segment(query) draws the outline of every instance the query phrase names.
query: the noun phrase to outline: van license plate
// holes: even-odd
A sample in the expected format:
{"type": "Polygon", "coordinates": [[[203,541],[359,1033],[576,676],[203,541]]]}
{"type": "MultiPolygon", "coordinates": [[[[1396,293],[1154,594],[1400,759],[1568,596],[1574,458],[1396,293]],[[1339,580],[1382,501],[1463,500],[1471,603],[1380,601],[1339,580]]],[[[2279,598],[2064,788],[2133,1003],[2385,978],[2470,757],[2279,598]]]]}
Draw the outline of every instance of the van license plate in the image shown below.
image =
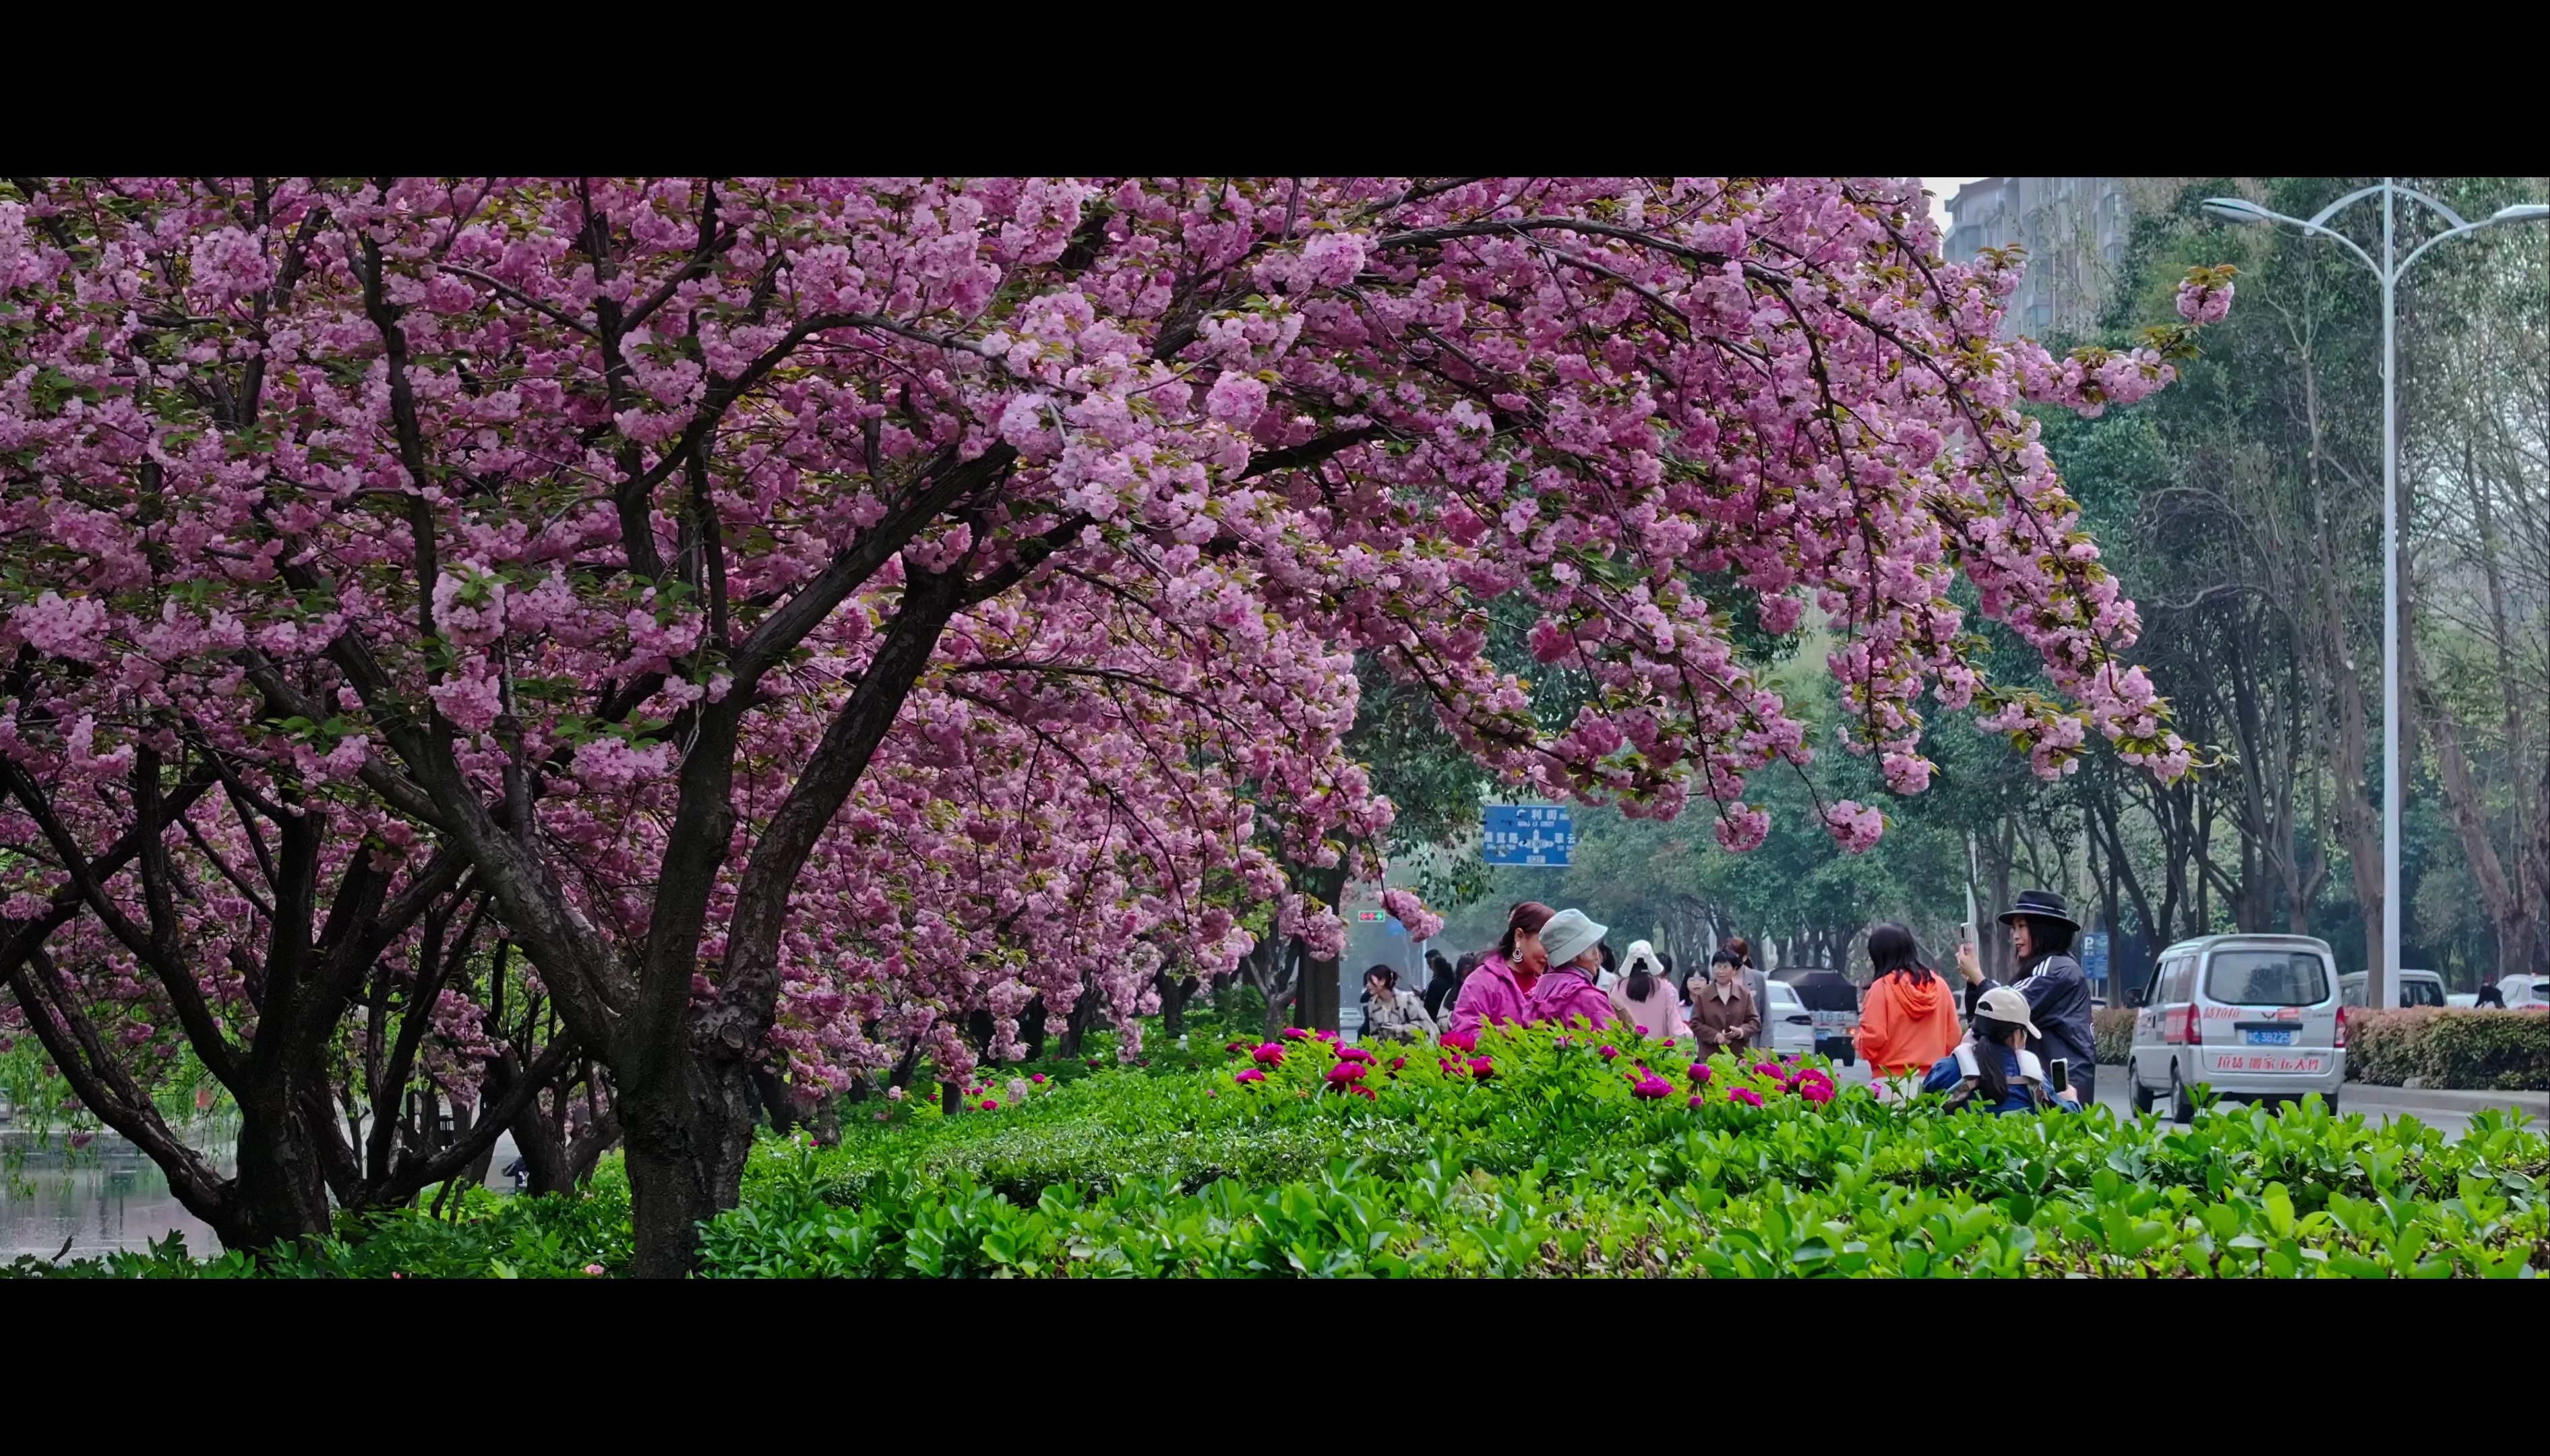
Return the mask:
{"type": "Polygon", "coordinates": [[[2244,1033],[2247,1043],[2254,1045],[2269,1045],[2284,1046],[2293,1044],[2295,1033],[2291,1028],[2277,1030],[2251,1030],[2244,1033]]]}

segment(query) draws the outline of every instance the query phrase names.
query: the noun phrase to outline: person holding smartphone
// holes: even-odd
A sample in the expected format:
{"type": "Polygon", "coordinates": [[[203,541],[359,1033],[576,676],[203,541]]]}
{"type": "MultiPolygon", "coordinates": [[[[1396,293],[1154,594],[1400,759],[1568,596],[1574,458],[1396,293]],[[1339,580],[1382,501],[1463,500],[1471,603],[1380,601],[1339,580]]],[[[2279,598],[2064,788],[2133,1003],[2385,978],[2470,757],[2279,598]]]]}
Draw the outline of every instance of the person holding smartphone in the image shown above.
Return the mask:
{"type": "MultiPolygon", "coordinates": [[[[2093,1029],[2091,985],[2071,949],[2078,926],[2059,893],[2032,889],[2020,892],[2013,907],[1998,918],[2008,930],[2011,947],[2023,974],[2015,988],[2030,1010],[2028,1050],[2040,1058],[2063,1058],[2069,1078],[2084,1107],[2095,1103],[2096,1044],[2093,1029]]],[[[1969,1018],[1979,1015],[1980,1000],[2002,984],[1983,975],[1971,941],[1959,946],[1956,968],[1968,987],[1969,1018]]]]}
{"type": "MultiPolygon", "coordinates": [[[[1925,1093],[1947,1093],[1949,1111],[1971,1106],[1995,1115],[2080,1110],[2078,1088],[2051,1085],[2043,1065],[2028,1047],[2030,1041],[2043,1041],[2024,997],[2015,989],[1997,986],[1983,992],[1976,1004],[1972,1038],[1932,1065],[1920,1088],[1925,1093]]],[[[2056,1065],[2068,1072],[2068,1062],[2056,1065]]]]}

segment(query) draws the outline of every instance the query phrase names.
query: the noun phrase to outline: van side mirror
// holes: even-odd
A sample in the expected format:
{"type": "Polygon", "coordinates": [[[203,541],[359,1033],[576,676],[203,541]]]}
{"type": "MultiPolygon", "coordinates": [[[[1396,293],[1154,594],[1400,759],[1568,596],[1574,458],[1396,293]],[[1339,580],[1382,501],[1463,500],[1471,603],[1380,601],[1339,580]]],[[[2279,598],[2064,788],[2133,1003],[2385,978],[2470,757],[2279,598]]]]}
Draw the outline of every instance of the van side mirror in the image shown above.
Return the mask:
{"type": "Polygon", "coordinates": [[[2145,992],[2139,988],[2127,992],[2126,1003],[2129,1008],[2141,1008],[2147,1005],[2147,998],[2145,992]]]}

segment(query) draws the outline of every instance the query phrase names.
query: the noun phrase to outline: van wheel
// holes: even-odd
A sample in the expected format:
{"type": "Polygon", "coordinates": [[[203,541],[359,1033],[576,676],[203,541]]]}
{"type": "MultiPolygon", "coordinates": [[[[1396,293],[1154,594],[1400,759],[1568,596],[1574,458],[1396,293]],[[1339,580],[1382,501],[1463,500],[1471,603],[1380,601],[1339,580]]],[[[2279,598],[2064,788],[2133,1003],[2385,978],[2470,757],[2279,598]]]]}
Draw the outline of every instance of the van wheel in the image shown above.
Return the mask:
{"type": "Polygon", "coordinates": [[[2173,1065],[2169,1094],[2171,1109],[2170,1115],[2173,1121],[2183,1124],[2192,1122],[2195,1113],[2195,1107],[2181,1079],[2178,1069],[2173,1065]]]}
{"type": "Polygon", "coordinates": [[[2135,1078],[2132,1081],[2132,1101],[2135,1112],[2141,1115],[2151,1114],[2155,1108],[2157,1099],[2154,1093],[2135,1078]]]}

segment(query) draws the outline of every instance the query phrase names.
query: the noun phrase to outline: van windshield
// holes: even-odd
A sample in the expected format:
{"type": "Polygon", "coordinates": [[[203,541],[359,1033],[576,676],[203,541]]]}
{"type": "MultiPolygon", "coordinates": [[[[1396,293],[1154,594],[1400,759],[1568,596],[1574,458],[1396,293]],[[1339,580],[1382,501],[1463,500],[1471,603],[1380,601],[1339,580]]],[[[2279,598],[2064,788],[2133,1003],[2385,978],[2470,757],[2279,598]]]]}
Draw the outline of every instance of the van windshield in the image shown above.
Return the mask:
{"type": "Polygon", "coordinates": [[[2309,952],[2231,950],[2215,954],[2207,972],[2207,994],[2216,1002],[2240,1006],[2313,1006],[2327,999],[2328,984],[2324,966],[2316,954],[2309,952]]]}

